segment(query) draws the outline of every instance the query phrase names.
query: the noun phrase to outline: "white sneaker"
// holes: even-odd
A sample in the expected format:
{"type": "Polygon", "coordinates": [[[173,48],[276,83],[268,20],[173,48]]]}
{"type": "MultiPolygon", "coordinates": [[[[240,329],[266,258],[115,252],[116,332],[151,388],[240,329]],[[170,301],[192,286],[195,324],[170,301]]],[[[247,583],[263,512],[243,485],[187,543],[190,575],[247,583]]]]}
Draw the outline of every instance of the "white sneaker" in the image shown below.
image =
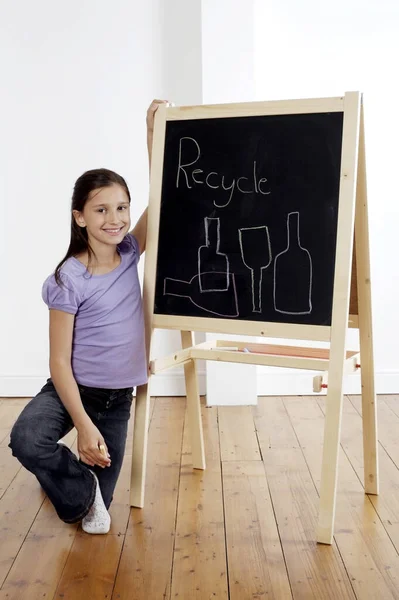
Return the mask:
{"type": "Polygon", "coordinates": [[[101,493],[97,476],[92,472],[96,482],[96,489],[95,498],[88,514],[82,519],[82,528],[86,533],[93,534],[105,534],[109,532],[111,520],[110,516],[105,506],[101,493]]]}

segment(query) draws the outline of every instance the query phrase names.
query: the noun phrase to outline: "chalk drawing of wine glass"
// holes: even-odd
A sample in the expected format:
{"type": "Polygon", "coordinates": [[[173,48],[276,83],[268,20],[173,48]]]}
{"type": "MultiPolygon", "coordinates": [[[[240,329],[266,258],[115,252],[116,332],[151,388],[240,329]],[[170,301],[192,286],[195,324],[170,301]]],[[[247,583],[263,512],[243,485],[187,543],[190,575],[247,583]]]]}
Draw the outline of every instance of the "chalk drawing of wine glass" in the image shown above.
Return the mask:
{"type": "Polygon", "coordinates": [[[242,259],[246,267],[251,271],[252,285],[252,299],[253,307],[252,312],[262,312],[262,281],[263,271],[271,265],[272,259],[271,246],[269,233],[267,225],[258,227],[244,228],[239,229],[239,240],[242,259]]]}

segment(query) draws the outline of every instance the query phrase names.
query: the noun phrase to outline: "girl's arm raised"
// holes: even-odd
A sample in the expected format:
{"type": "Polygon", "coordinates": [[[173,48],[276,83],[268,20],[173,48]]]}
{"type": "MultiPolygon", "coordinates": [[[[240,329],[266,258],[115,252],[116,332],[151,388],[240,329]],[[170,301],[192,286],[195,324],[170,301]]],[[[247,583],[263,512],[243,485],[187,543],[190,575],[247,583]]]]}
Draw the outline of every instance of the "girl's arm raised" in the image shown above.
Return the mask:
{"type": "Polygon", "coordinates": [[[50,371],[52,380],[59,396],[70,416],[78,432],[78,449],[81,460],[92,466],[97,465],[104,467],[111,465],[108,457],[103,455],[99,448],[102,444],[106,447],[103,437],[86,412],[82,403],[78,386],[73,374],[71,365],[72,345],[74,323],[75,315],[58,310],[50,309],[50,371]]]}
{"type": "Polygon", "coordinates": [[[140,253],[141,255],[145,251],[146,245],[147,223],[147,207],[142,214],[134,227],[131,232],[136,239],[139,245],[140,253]]]}
{"type": "MultiPolygon", "coordinates": [[[[154,99],[147,110],[146,122],[147,130],[147,146],[149,165],[149,170],[151,170],[152,149],[154,125],[155,114],[158,108],[162,104],[168,104],[167,100],[154,99]]],[[[135,225],[131,232],[134,235],[138,242],[141,255],[145,250],[146,244],[147,222],[147,207],[135,225]]]]}

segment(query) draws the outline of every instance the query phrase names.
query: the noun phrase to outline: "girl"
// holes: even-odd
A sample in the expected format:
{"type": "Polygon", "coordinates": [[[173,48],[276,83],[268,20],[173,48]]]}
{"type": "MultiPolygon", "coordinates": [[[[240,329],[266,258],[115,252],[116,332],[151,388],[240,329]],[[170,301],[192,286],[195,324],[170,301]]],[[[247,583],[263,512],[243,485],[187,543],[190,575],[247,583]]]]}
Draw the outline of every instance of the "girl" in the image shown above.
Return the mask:
{"type": "MultiPolygon", "coordinates": [[[[83,530],[94,535],[108,533],[110,526],[109,508],[123,459],[133,388],[147,381],[143,316],[137,266],[140,255],[145,249],[147,215],[145,211],[130,234],[130,195],[125,180],[119,175],[106,169],[87,171],[75,183],[72,199],[71,230],[70,244],[66,255],[43,285],[43,298],[50,310],[50,378],[39,393],[24,409],[12,429],[10,443],[13,455],[36,476],[63,521],[70,523],[81,521],[83,530]],[[57,442],[73,428],[77,429],[79,460],[65,445],[57,442]]],[[[163,101],[154,100],[147,111],[147,144],[150,161],[155,111],[163,101]]]]}

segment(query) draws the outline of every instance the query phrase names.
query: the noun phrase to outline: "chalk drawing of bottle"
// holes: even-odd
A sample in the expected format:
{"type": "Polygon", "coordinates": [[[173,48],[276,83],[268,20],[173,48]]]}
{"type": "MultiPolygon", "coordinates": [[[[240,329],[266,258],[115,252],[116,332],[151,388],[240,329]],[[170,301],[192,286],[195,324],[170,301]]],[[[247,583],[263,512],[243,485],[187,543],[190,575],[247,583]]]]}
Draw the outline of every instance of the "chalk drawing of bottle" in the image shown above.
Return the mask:
{"type": "MultiPolygon", "coordinates": [[[[234,273],[229,273],[229,288],[222,291],[221,290],[205,293],[201,291],[199,282],[200,278],[198,273],[188,281],[169,278],[164,278],[164,296],[176,296],[182,298],[187,298],[192,304],[201,309],[221,317],[232,318],[239,316],[237,289],[236,288],[234,273]]],[[[224,277],[224,272],[219,275],[224,277]]]]}
{"type": "Polygon", "coordinates": [[[222,291],[226,291],[229,286],[229,261],[227,255],[220,252],[220,218],[210,218],[206,217],[204,220],[205,230],[205,244],[198,249],[198,268],[199,282],[201,293],[222,291]]]}
{"type": "Polygon", "coordinates": [[[274,266],[274,288],[273,292],[274,302],[274,307],[277,312],[294,315],[309,314],[312,312],[312,304],[311,300],[312,290],[312,260],[309,251],[302,247],[300,239],[299,212],[290,212],[287,217],[287,235],[288,241],[286,249],[276,256],[274,266]]]}

